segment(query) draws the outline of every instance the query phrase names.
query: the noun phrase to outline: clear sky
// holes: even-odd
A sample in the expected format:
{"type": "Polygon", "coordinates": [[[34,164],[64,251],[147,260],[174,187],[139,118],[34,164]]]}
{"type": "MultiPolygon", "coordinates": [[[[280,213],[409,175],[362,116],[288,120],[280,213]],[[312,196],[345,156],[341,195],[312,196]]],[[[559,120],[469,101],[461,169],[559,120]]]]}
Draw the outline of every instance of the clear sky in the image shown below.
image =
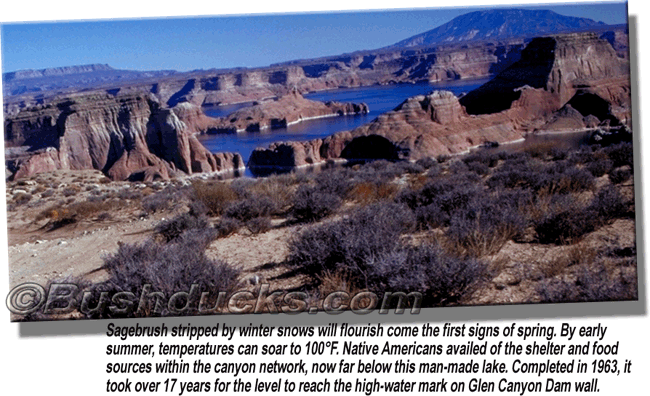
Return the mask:
{"type": "MultiPolygon", "coordinates": [[[[273,63],[306,58],[333,55],[360,50],[380,48],[439,26],[462,14],[484,8],[455,8],[403,11],[386,11],[343,13],[320,13],[233,17],[201,17],[174,19],[151,19],[45,23],[2,24],[2,62],[3,72],[25,69],[37,69],[104,62],[118,69],[149,70],[171,69],[181,71],[199,69],[266,66],[273,63]]],[[[627,23],[626,3],[620,2],[571,5],[552,5],[517,8],[549,9],[564,15],[590,18],[610,24],[627,23]]]]}

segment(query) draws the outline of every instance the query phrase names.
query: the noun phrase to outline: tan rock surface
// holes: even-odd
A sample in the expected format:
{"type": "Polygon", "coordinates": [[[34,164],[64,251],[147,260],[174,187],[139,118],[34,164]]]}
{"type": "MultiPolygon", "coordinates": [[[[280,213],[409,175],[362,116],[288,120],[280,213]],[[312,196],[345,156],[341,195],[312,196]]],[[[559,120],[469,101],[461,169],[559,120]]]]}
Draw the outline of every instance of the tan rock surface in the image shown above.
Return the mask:
{"type": "Polygon", "coordinates": [[[127,95],[114,97],[109,95],[80,94],[43,106],[38,106],[24,110],[5,120],[5,140],[9,146],[23,146],[29,148],[16,155],[7,155],[8,167],[17,178],[57,169],[99,169],[114,180],[127,180],[133,175],[149,177],[168,178],[178,171],[188,174],[199,172],[211,172],[238,169],[244,165],[239,154],[211,154],[194,136],[195,131],[205,126],[208,120],[191,105],[180,105],[175,109],[163,108],[153,97],[146,95],[127,95]],[[178,117],[177,112],[188,120],[187,124],[178,117]]]}

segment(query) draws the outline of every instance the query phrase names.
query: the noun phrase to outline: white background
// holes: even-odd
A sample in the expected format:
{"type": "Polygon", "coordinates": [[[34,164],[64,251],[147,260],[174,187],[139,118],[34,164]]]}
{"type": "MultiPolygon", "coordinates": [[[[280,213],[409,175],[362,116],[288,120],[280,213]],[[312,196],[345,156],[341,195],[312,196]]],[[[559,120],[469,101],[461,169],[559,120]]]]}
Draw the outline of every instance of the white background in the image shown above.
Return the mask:
{"type": "MultiPolygon", "coordinates": [[[[603,324],[609,327],[606,340],[622,340],[620,358],[633,358],[632,375],[612,379],[601,377],[601,394],[646,394],[650,363],[648,333],[650,321],[646,313],[647,300],[639,302],[462,308],[427,310],[418,316],[396,316],[380,317],[375,314],[360,318],[348,313],[334,318],[323,314],[293,317],[275,316],[204,318],[196,323],[206,325],[225,320],[228,324],[269,323],[275,325],[299,324],[322,325],[331,320],[366,323],[370,321],[409,322],[442,324],[447,321],[465,321],[469,326],[480,320],[482,324],[503,325],[514,322],[531,325],[570,322],[575,326],[603,324]]],[[[107,359],[104,353],[107,340],[104,334],[106,322],[48,323],[18,325],[9,323],[9,312],[2,307],[0,321],[2,361],[0,392],[5,395],[60,394],[101,394],[104,390],[107,377],[104,371],[107,359]]],[[[109,2],[67,1],[35,1],[2,5],[1,21],[55,20],[193,15],[261,13],[268,12],[378,9],[485,5],[486,1],[422,1],[406,0],[397,2],[360,0],[353,3],[339,0],[322,3],[298,1],[260,2],[228,2],[224,5],[214,1],[171,1],[143,2],[115,0],[109,2]]],[[[643,137],[643,114],[648,114],[649,81],[641,71],[647,70],[650,64],[647,51],[650,44],[650,28],[644,25],[650,22],[647,1],[629,1],[629,12],[635,25],[630,28],[637,41],[631,48],[636,51],[637,70],[633,70],[633,96],[637,109],[634,132],[637,136],[635,151],[637,190],[637,199],[644,198],[643,204],[637,203],[637,219],[648,225],[647,199],[650,182],[648,175],[650,140],[643,137]]],[[[6,227],[0,227],[0,245],[2,249],[0,274],[7,274],[6,227]]],[[[641,297],[646,299],[645,286],[648,282],[645,262],[639,261],[641,297]]],[[[0,282],[0,298],[7,296],[7,278],[0,282]]],[[[535,4],[531,1],[497,1],[502,4],[535,4]]],[[[638,239],[638,251],[644,252],[645,240],[638,239]]],[[[161,318],[145,321],[149,325],[161,323],[161,318]]],[[[120,325],[135,324],[135,321],[118,321],[120,325]]],[[[2,205],[1,222],[5,221],[4,203],[2,205]]],[[[647,233],[639,233],[639,238],[646,237],[647,233]]],[[[188,323],[176,319],[174,323],[188,323]]]]}

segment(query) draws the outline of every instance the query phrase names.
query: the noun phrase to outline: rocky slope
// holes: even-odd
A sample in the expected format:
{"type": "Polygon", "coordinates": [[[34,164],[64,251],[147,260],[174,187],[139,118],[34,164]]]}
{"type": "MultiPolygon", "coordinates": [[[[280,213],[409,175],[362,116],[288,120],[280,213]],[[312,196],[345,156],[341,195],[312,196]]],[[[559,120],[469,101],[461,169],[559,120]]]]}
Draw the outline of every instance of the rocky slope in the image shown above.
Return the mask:
{"type": "Polygon", "coordinates": [[[324,103],[303,98],[295,89],[293,92],[278,99],[262,102],[246,108],[241,109],[219,120],[214,127],[208,129],[208,133],[234,133],[244,131],[253,132],[265,129],[285,128],[289,125],[310,119],[353,114],[368,114],[368,106],[364,103],[358,104],[350,103],[328,102],[324,103]]]}
{"type": "Polygon", "coordinates": [[[547,130],[575,130],[597,125],[630,125],[630,87],[628,63],[618,57],[610,45],[593,33],[577,33],[534,39],[521,54],[522,58],[489,82],[459,99],[449,92],[435,92],[429,95],[410,98],[394,110],[380,116],[370,123],[349,132],[338,133],[327,138],[303,142],[279,143],[254,151],[248,164],[252,169],[273,166],[291,167],[317,163],[332,159],[416,159],[444,154],[456,154],[487,142],[505,143],[523,138],[528,133],[547,130]],[[559,121],[567,117],[572,119],[570,125],[559,121]]]}
{"type": "Polygon", "coordinates": [[[196,119],[188,118],[188,124],[178,118],[191,113],[188,106],[172,109],[162,106],[151,95],[135,95],[79,94],[44,105],[32,107],[5,119],[5,144],[12,147],[6,153],[7,170],[11,178],[20,178],[43,172],[61,169],[67,170],[98,169],[114,180],[141,180],[166,179],[181,172],[185,174],[224,171],[241,168],[244,164],[239,154],[225,153],[211,154],[194,136],[193,131],[200,126],[196,119]]]}
{"type": "Polygon", "coordinates": [[[449,22],[431,30],[398,42],[389,48],[405,48],[438,44],[460,42],[475,40],[485,40],[506,39],[516,37],[533,37],[555,33],[576,31],[606,25],[602,22],[597,22],[591,19],[565,16],[549,10],[503,9],[493,9],[467,13],[457,17],[449,22]]]}

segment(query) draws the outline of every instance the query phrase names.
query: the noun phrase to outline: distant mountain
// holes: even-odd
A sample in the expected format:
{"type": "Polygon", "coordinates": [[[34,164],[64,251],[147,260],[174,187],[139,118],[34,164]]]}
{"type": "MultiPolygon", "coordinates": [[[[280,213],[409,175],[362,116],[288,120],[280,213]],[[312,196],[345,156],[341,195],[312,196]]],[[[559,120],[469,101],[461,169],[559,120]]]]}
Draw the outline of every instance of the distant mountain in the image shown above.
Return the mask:
{"type": "Polygon", "coordinates": [[[39,70],[28,69],[5,73],[3,75],[3,80],[6,82],[25,79],[44,77],[59,76],[64,75],[95,72],[98,71],[115,71],[115,69],[106,64],[90,64],[88,65],[82,65],[62,67],[41,69],[39,70]]]}
{"type": "Polygon", "coordinates": [[[562,32],[583,30],[593,27],[605,26],[604,22],[599,22],[586,18],[570,17],[561,15],[549,10],[501,9],[472,12],[457,17],[447,23],[436,28],[401,41],[387,48],[404,48],[437,44],[479,40],[497,40],[518,37],[531,37],[562,32]]]}
{"type": "Polygon", "coordinates": [[[3,73],[3,88],[5,96],[18,95],[23,93],[65,89],[73,87],[78,88],[90,88],[109,83],[139,80],[152,77],[160,77],[175,74],[176,71],[167,70],[155,71],[140,71],[115,69],[106,64],[82,65],[35,70],[29,69],[3,73]]]}

